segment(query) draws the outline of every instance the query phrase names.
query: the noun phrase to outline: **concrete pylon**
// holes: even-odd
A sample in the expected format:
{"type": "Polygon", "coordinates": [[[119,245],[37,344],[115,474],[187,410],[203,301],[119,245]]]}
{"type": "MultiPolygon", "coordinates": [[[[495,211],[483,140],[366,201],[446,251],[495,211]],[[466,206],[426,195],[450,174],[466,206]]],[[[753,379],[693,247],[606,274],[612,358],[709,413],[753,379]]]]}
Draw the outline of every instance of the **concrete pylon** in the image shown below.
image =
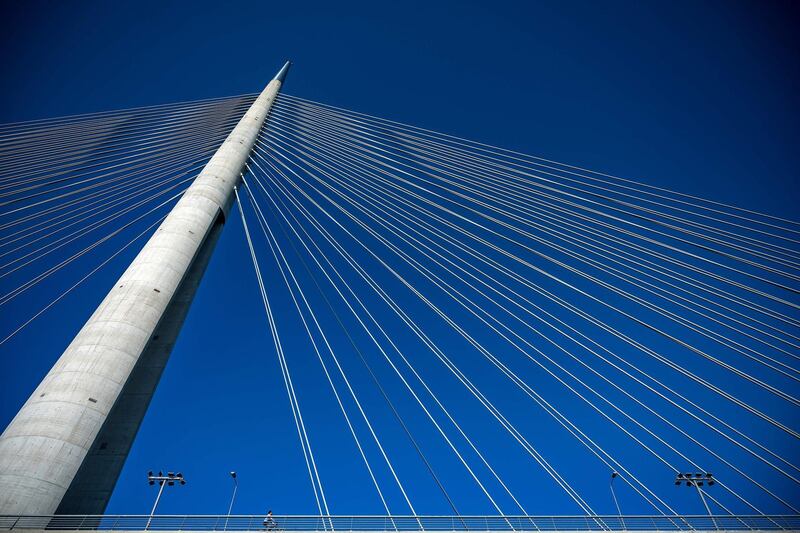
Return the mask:
{"type": "Polygon", "coordinates": [[[13,419],[0,438],[0,515],[102,514],[106,506],[225,221],[234,197],[234,188],[289,69],[288,61],[270,82],[216,152],[13,419]]]}

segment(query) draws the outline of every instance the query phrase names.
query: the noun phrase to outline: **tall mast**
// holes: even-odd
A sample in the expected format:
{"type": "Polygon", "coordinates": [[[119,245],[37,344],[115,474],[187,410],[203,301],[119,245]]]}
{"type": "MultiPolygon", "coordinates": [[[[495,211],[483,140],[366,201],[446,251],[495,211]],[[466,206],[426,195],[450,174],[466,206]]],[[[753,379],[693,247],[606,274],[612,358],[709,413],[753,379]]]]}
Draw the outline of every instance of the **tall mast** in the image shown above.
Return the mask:
{"type": "Polygon", "coordinates": [[[268,84],[126,270],[2,434],[0,438],[0,515],[102,514],[106,506],[217,241],[234,198],[234,188],[290,67],[288,61],[268,84]]]}

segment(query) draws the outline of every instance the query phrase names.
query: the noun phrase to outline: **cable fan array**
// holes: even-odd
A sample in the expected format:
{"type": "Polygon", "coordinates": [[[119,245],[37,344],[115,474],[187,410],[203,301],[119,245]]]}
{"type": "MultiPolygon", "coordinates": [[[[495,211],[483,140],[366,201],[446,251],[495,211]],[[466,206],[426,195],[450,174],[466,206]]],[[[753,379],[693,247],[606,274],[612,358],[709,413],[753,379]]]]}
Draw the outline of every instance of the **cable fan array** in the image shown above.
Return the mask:
{"type": "Polygon", "coordinates": [[[14,323],[10,330],[1,332],[0,345],[5,343],[111,261],[148,234],[160,222],[251,104],[255,95],[188,102],[19,123],[0,126],[0,293],[0,307],[4,307],[4,325],[14,323]],[[12,306],[19,296],[38,289],[32,300],[47,303],[33,312],[28,305],[12,306]],[[77,267],[70,272],[65,270],[70,264],[77,267]]]}
{"type": "Polygon", "coordinates": [[[798,512],[797,416],[798,346],[799,224],[792,221],[287,95],[280,95],[261,134],[237,195],[248,243],[319,514],[331,512],[312,444],[313,425],[303,418],[297,384],[289,368],[306,375],[312,364],[288,353],[280,332],[291,314],[275,315],[276,293],[264,280],[280,280],[341,415],[344,427],[385,513],[416,513],[431,497],[415,499],[397,462],[417,455],[449,511],[459,515],[458,496],[472,487],[495,513],[505,516],[541,510],[542,493],[559,492],[581,512],[592,515],[606,506],[616,478],[625,486],[625,505],[640,512],[674,515],[691,511],[713,514],[798,512]],[[403,431],[389,444],[380,438],[375,417],[391,417],[403,431]],[[687,483],[701,493],[676,489],[686,478],[712,481],[687,483]]]}
{"type": "MultiPolygon", "coordinates": [[[[595,516],[609,511],[672,516],[694,513],[721,515],[800,513],[800,433],[797,428],[800,373],[800,223],[738,207],[288,95],[280,95],[263,128],[235,195],[271,341],[263,351],[277,360],[317,513],[330,516],[348,497],[384,514],[498,514],[514,529],[512,516],[563,511],[595,516]]],[[[130,254],[150,235],[252,103],[256,95],[240,96],[4,125],[0,127],[0,347],[117,258],[130,254]]]]}

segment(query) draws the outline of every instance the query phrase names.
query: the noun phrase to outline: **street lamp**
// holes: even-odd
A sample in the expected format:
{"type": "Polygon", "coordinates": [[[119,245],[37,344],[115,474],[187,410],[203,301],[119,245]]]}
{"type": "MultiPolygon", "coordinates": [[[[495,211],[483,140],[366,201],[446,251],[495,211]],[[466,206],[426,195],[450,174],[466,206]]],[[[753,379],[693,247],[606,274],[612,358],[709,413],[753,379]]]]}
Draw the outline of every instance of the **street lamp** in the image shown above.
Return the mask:
{"type": "Polygon", "coordinates": [[[186,483],[182,473],[178,472],[179,473],[168,472],[166,476],[160,470],[156,476],[152,471],[148,471],[148,482],[151,486],[158,483],[160,487],[153,507],[150,514],[146,525],[145,530],[149,529],[149,528],[163,492],[165,486],[174,486],[176,482],[184,486],[186,483]]]}
{"type": "Polygon", "coordinates": [[[237,474],[234,470],[229,473],[233,481],[234,485],[232,496],[229,507],[224,528],[225,530],[227,529],[228,521],[230,517],[235,500],[236,494],[238,487],[237,474]]]}
{"type": "Polygon", "coordinates": [[[610,485],[610,489],[615,505],[616,506],[622,527],[625,528],[624,521],[622,517],[621,509],[614,489],[614,481],[620,474],[614,470],[611,474],[610,485]]]}
{"type": "Polygon", "coordinates": [[[696,473],[677,473],[675,480],[675,485],[678,486],[684,484],[689,487],[694,486],[697,490],[699,496],[702,502],[713,522],[715,527],[717,527],[716,521],[713,517],[712,513],[701,488],[704,485],[709,486],[713,486],[716,482],[711,473],[707,472],[704,473],[698,472],[696,473]]]}

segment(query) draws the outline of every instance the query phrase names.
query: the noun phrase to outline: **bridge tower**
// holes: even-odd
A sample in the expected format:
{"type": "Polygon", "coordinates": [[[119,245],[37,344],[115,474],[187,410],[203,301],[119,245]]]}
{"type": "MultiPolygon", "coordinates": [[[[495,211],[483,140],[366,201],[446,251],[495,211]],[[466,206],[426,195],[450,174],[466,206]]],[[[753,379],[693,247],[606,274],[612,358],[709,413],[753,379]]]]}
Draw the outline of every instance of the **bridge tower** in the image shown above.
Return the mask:
{"type": "Polygon", "coordinates": [[[103,514],[109,499],[224,224],[234,197],[234,188],[289,69],[289,61],[268,84],[110,291],[0,437],[0,515],[103,514]]]}

